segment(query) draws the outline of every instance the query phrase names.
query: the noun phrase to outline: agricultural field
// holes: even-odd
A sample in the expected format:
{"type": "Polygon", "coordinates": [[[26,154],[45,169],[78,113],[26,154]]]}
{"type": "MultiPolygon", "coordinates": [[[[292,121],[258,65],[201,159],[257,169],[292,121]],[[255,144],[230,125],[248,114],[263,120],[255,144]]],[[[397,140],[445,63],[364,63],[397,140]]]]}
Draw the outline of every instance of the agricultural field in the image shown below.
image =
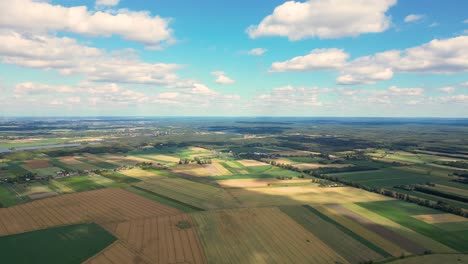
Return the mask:
{"type": "Polygon", "coordinates": [[[109,245],[116,239],[112,234],[95,224],[79,224],[70,226],[56,227],[47,229],[0,237],[0,247],[2,250],[2,262],[7,263],[55,263],[59,264],[64,263],[81,263],[96,254],[109,245]]]}
{"type": "Polygon", "coordinates": [[[68,194],[34,201],[7,208],[0,208],[0,236],[15,234],[44,229],[56,226],[68,225],[88,222],[103,223],[126,221],[133,219],[156,216],[171,215],[179,214],[179,210],[160,204],[128,191],[116,188],[108,188],[106,189],[68,194]]]}
{"type": "Polygon", "coordinates": [[[227,208],[237,207],[238,205],[237,201],[224,189],[209,185],[189,180],[177,178],[168,178],[164,179],[160,179],[148,182],[142,182],[134,184],[134,186],[149,191],[158,195],[172,199],[192,206],[196,208],[208,209],[227,208]]]}
{"type": "Polygon", "coordinates": [[[353,238],[346,229],[344,230],[338,226],[326,220],[312,211],[303,206],[282,206],[280,209],[302,226],[321,240],[351,263],[358,263],[373,260],[381,260],[389,256],[386,252],[374,246],[367,241],[362,242],[358,239],[353,238]]]}
{"type": "Polygon", "coordinates": [[[441,180],[438,176],[427,174],[422,173],[414,171],[406,170],[399,168],[384,168],[386,169],[368,171],[352,172],[346,172],[342,173],[330,174],[330,176],[334,176],[346,179],[363,184],[367,186],[376,187],[392,187],[398,185],[414,184],[430,182],[441,180]]]}
{"type": "Polygon", "coordinates": [[[376,202],[368,202],[358,203],[358,205],[389,219],[403,226],[411,229],[417,232],[449,247],[460,252],[468,253],[468,229],[449,232],[441,228],[434,224],[431,224],[417,218],[418,215],[429,215],[442,214],[442,212],[428,208],[423,207],[401,201],[380,201],[376,202]]]}
{"type": "MultiPolygon", "coordinates": [[[[364,119],[357,126],[353,120],[303,119],[234,121],[215,118],[200,123],[197,118],[182,119],[139,119],[111,117],[103,121],[98,118],[83,122],[87,128],[74,121],[45,123],[44,127],[56,126],[55,130],[41,129],[43,123],[30,123],[27,129],[16,131],[9,122],[3,132],[0,119],[0,141],[13,144],[56,143],[85,143],[80,146],[23,150],[9,150],[0,154],[0,246],[7,249],[17,238],[28,247],[27,256],[46,252],[37,259],[48,263],[49,250],[58,249],[57,256],[69,263],[343,263],[437,263],[463,263],[468,252],[468,221],[462,209],[468,209],[468,186],[464,166],[468,156],[468,130],[459,125],[404,125],[364,119]],[[60,241],[64,237],[62,252],[60,241]],[[37,243],[42,236],[44,243],[37,243]]],[[[10,263],[20,262],[23,256],[9,252],[10,263]]]]}
{"type": "Polygon", "coordinates": [[[347,263],[349,262],[314,235],[308,232],[301,226],[277,208],[260,208],[256,209],[236,209],[216,211],[200,212],[193,214],[204,249],[209,263],[338,263],[347,263]]]}
{"type": "Polygon", "coordinates": [[[206,259],[193,223],[191,215],[185,215],[165,216],[141,219],[128,221],[115,224],[111,223],[104,226],[112,233],[123,243],[133,251],[141,253],[149,263],[206,263],[206,259]]]}
{"type": "Polygon", "coordinates": [[[390,198],[350,187],[340,187],[326,188],[315,185],[311,186],[274,187],[256,188],[252,188],[230,189],[226,190],[243,206],[254,207],[284,205],[319,204],[338,203],[349,203],[369,201],[379,201],[390,200],[390,198]]]}

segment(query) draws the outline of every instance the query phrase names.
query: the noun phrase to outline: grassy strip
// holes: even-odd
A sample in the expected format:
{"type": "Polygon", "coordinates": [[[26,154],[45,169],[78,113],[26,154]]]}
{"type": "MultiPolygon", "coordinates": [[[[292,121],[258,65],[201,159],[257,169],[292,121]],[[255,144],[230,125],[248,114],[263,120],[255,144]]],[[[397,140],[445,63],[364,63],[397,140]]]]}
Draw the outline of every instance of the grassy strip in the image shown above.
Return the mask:
{"type": "Polygon", "coordinates": [[[124,188],[125,189],[134,193],[138,194],[147,198],[161,203],[185,212],[192,212],[203,211],[203,209],[182,202],[175,199],[170,198],[140,187],[136,186],[129,186],[124,188]]]}
{"type": "Polygon", "coordinates": [[[335,221],[327,216],[323,214],[314,208],[308,205],[304,205],[304,207],[324,220],[328,222],[332,223],[338,228],[345,233],[374,251],[385,257],[391,257],[393,256],[381,248],[375,245],[364,238],[353,232],[335,221]]]}

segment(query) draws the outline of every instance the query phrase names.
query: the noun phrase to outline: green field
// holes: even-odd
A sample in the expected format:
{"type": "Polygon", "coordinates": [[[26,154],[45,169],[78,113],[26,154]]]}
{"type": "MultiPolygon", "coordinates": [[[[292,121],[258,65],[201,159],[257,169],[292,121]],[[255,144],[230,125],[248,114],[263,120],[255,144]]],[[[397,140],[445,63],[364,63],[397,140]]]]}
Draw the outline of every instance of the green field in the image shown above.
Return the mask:
{"type": "Polygon", "coordinates": [[[74,225],[47,229],[19,234],[0,237],[1,259],[1,263],[46,263],[50,264],[75,263],[81,263],[96,254],[117,239],[115,237],[102,228],[95,224],[82,224],[78,225],[74,225]]]}
{"type": "Polygon", "coordinates": [[[406,170],[399,168],[385,168],[385,169],[370,171],[353,172],[337,173],[328,175],[346,179],[363,184],[364,185],[372,187],[392,187],[398,185],[403,185],[423,183],[429,182],[440,181],[440,177],[433,175],[429,174],[425,174],[415,171],[406,170]]]}
{"type": "Polygon", "coordinates": [[[464,230],[459,230],[455,232],[449,232],[433,224],[429,224],[412,217],[412,215],[427,214],[439,214],[443,212],[436,210],[401,201],[393,201],[384,201],[372,202],[358,203],[358,205],[376,213],[415,231],[433,239],[454,249],[464,253],[468,252],[468,229],[464,230]]]}
{"type": "Polygon", "coordinates": [[[65,178],[57,179],[57,181],[69,187],[75,191],[77,192],[91,190],[102,188],[104,188],[104,186],[95,182],[95,181],[88,176],[75,176],[73,177],[69,177],[65,178]]]}
{"type": "Polygon", "coordinates": [[[8,188],[6,184],[0,184],[0,207],[8,207],[14,205],[18,203],[18,200],[15,194],[8,188]]]}
{"type": "Polygon", "coordinates": [[[159,195],[197,208],[206,209],[229,208],[236,207],[238,204],[231,195],[224,190],[213,186],[184,179],[176,178],[163,178],[165,179],[160,179],[149,182],[142,182],[134,184],[136,187],[150,191],[159,195]]]}
{"type": "Polygon", "coordinates": [[[243,179],[254,178],[263,179],[267,178],[286,177],[297,177],[301,175],[301,173],[276,167],[270,166],[257,166],[260,168],[251,167],[245,168],[249,172],[246,174],[239,174],[220,176],[212,176],[207,178],[215,180],[232,179],[243,179]]]}

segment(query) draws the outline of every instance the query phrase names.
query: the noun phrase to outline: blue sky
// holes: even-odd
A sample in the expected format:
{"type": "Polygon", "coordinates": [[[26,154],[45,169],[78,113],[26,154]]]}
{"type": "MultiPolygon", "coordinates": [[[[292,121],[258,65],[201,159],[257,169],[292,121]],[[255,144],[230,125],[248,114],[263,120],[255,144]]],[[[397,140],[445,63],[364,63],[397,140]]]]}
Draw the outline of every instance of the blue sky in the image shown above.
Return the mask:
{"type": "Polygon", "coordinates": [[[52,116],[124,115],[169,116],[201,115],[216,116],[365,116],[438,117],[468,117],[468,2],[452,0],[446,1],[427,0],[422,6],[420,1],[374,0],[244,1],[133,0],[57,1],[16,0],[0,2],[0,67],[1,115],[52,116]]]}

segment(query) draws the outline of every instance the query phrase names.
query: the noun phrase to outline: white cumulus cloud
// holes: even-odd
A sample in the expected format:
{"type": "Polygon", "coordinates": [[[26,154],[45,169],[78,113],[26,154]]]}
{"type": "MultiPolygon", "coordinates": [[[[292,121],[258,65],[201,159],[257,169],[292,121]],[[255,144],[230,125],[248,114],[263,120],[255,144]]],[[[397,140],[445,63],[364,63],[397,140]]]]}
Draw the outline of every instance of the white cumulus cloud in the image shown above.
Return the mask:
{"type": "Polygon", "coordinates": [[[267,49],[261,48],[255,48],[250,50],[246,53],[249,55],[256,56],[260,56],[267,52],[267,49]]]}
{"type": "Polygon", "coordinates": [[[266,16],[258,25],[253,25],[247,28],[246,32],[252,38],[256,38],[264,36],[282,36],[294,41],[306,38],[316,37],[329,39],[330,38],[353,37],[366,33],[377,33],[382,32],[388,29],[391,23],[391,18],[385,14],[390,7],[396,4],[397,0],[356,0],[352,1],[346,0],[311,0],[304,2],[288,1],[276,7],[271,15],[266,16]]]}
{"type": "Polygon", "coordinates": [[[162,18],[158,16],[152,16],[149,12],[143,11],[134,12],[126,9],[122,9],[115,11],[89,11],[86,6],[65,7],[44,2],[35,2],[31,0],[17,0],[13,1],[0,1],[0,27],[6,29],[10,29],[22,32],[41,34],[60,31],[69,32],[90,36],[109,37],[113,35],[118,35],[127,40],[139,42],[145,44],[147,48],[154,49],[159,49],[165,45],[175,42],[173,35],[172,30],[169,26],[170,19],[162,18]]]}
{"type": "Polygon", "coordinates": [[[424,17],[424,15],[418,14],[411,14],[409,15],[404,18],[404,22],[409,23],[418,21],[423,19],[424,17]]]}
{"type": "Polygon", "coordinates": [[[96,6],[116,6],[118,5],[120,0],[97,0],[96,2],[96,6]]]}
{"type": "Polygon", "coordinates": [[[272,72],[301,71],[310,71],[323,70],[338,69],[344,66],[349,55],[342,50],[338,49],[314,49],[308,54],[304,56],[299,56],[283,62],[274,62],[269,70],[272,72]]]}
{"type": "Polygon", "coordinates": [[[218,76],[217,77],[215,81],[215,82],[221,84],[231,84],[235,83],[235,81],[227,76],[224,71],[214,71],[210,73],[214,76],[218,76]]]}

